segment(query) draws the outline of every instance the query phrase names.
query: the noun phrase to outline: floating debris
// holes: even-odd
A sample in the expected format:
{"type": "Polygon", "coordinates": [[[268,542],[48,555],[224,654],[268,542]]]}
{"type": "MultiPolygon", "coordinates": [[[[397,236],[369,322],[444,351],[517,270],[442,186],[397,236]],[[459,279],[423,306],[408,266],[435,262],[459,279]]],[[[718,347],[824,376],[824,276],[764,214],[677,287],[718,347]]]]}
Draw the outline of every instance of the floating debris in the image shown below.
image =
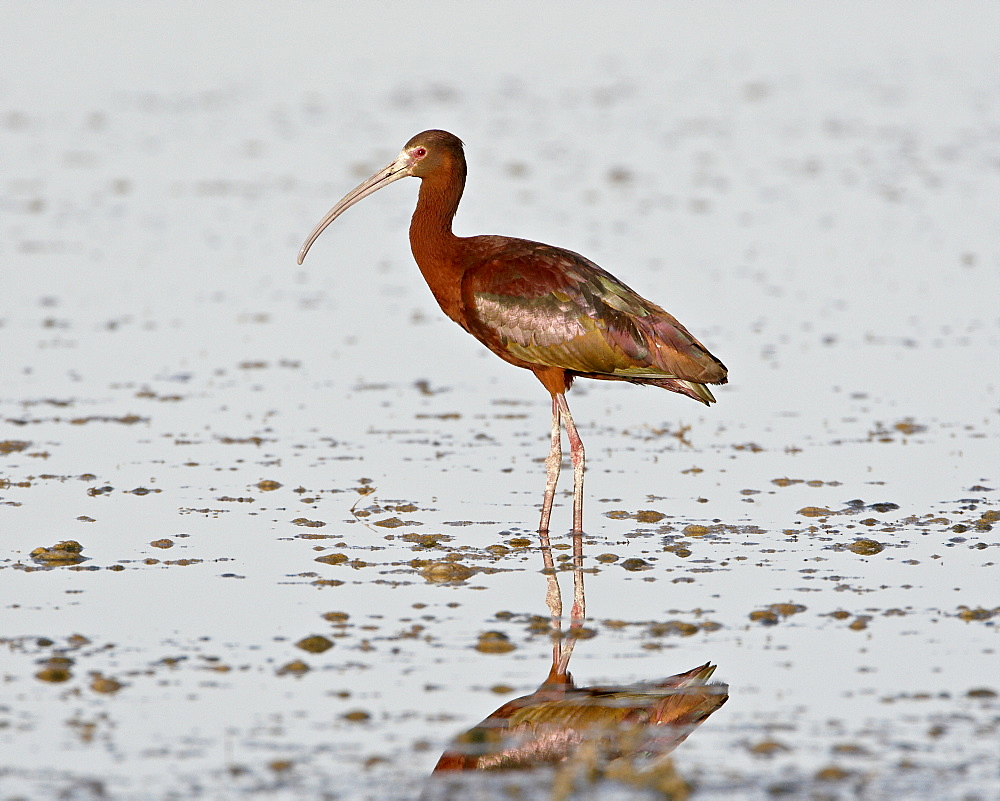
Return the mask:
{"type": "Polygon", "coordinates": [[[410,534],[405,534],[401,537],[408,542],[414,543],[422,548],[437,548],[441,546],[441,541],[453,539],[445,534],[416,534],[411,532],[410,534]]]}
{"type": "Polygon", "coordinates": [[[662,623],[655,623],[650,626],[647,632],[650,636],[657,637],[667,636],[675,634],[687,637],[698,633],[700,629],[698,625],[677,620],[672,620],[662,623]]]}
{"type": "Polygon", "coordinates": [[[259,446],[265,441],[262,437],[257,436],[253,436],[241,438],[225,436],[219,436],[215,438],[222,444],[251,444],[259,446]]]}
{"type": "Polygon", "coordinates": [[[327,638],[321,635],[312,635],[303,639],[296,643],[296,647],[311,653],[322,653],[328,650],[334,646],[333,642],[327,638]]]}
{"type": "Polygon", "coordinates": [[[70,669],[74,664],[74,660],[68,657],[56,656],[52,656],[43,663],[44,667],[34,675],[38,680],[53,683],[61,683],[67,681],[72,678],[72,673],[70,669]]]}
{"type": "Polygon", "coordinates": [[[306,663],[300,660],[294,660],[281,667],[276,671],[277,675],[290,675],[301,676],[308,672],[311,668],[306,663]]]}
{"type": "Polygon", "coordinates": [[[798,510],[796,514],[807,517],[820,517],[829,516],[835,514],[830,509],[823,507],[807,506],[798,510]]]}
{"type": "Polygon", "coordinates": [[[749,753],[755,756],[770,758],[778,754],[788,752],[792,750],[790,747],[776,740],[765,740],[748,746],[749,753]]]}
{"type": "Polygon", "coordinates": [[[753,622],[761,623],[763,625],[777,625],[781,618],[785,618],[806,611],[806,607],[803,605],[790,603],[775,603],[762,610],[755,610],[749,614],[749,619],[753,622]]]}
{"type": "Polygon", "coordinates": [[[419,568],[422,576],[430,583],[458,583],[465,582],[476,573],[473,569],[459,562],[444,560],[421,564],[419,568]]]}
{"type": "Polygon", "coordinates": [[[61,566],[78,564],[88,559],[82,555],[83,546],[75,540],[67,540],[50,547],[39,547],[30,552],[30,556],[36,562],[50,566],[61,566]]]}
{"type": "Polygon", "coordinates": [[[801,604],[785,603],[775,603],[767,607],[781,617],[786,617],[806,611],[807,607],[801,604]]]}
{"type": "Polygon", "coordinates": [[[103,694],[111,694],[116,692],[122,688],[122,683],[113,678],[103,676],[99,671],[92,674],[92,679],[90,687],[92,691],[103,694]]]}
{"type": "Polygon", "coordinates": [[[914,422],[913,418],[905,418],[905,419],[894,424],[894,429],[905,435],[910,435],[926,431],[927,427],[914,422]]]}
{"type": "Polygon", "coordinates": [[[1000,613],[1000,607],[992,609],[988,609],[981,607],[971,608],[962,604],[958,609],[957,617],[967,622],[974,621],[987,621],[1000,613]]]}
{"type": "Polygon", "coordinates": [[[303,517],[299,517],[291,521],[294,525],[315,528],[327,526],[325,522],[317,520],[310,520],[303,517]]]}
{"type": "Polygon", "coordinates": [[[868,539],[859,539],[849,545],[848,550],[859,555],[874,555],[879,553],[885,549],[884,545],[876,541],[868,539]]]}
{"type": "Polygon", "coordinates": [[[501,632],[494,631],[490,631],[480,634],[475,649],[483,653],[497,654],[508,653],[516,649],[517,646],[511,641],[507,635],[501,632]]]}
{"type": "Polygon", "coordinates": [[[372,523],[373,525],[384,528],[396,528],[406,526],[420,526],[424,524],[419,521],[405,520],[405,521],[398,517],[390,517],[372,523]]]}
{"type": "Polygon", "coordinates": [[[12,453],[20,452],[28,448],[32,444],[30,441],[8,440],[0,441],[0,454],[5,455],[12,453]]]}
{"type": "Polygon", "coordinates": [[[829,766],[819,770],[814,777],[819,781],[828,782],[836,782],[845,780],[851,776],[849,772],[838,766],[829,766]]]}
{"type": "Polygon", "coordinates": [[[350,558],[342,553],[334,553],[315,558],[315,561],[326,564],[334,565],[346,563],[350,558]]]}
{"type": "Polygon", "coordinates": [[[80,417],[69,420],[69,423],[73,425],[84,425],[91,422],[105,422],[118,423],[126,425],[133,425],[140,422],[149,422],[149,418],[146,418],[135,415],[126,415],[118,417],[91,415],[93,416],[80,417]]]}

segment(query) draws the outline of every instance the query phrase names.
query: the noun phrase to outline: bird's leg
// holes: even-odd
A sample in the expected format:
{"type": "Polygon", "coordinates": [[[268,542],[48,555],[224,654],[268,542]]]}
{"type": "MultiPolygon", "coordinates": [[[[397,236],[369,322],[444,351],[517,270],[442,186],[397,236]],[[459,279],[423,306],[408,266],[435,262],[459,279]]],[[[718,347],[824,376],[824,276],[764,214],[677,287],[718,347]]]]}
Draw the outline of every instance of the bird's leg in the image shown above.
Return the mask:
{"type": "Polygon", "coordinates": [[[583,482],[585,462],[584,447],[572,417],[564,393],[556,396],[554,400],[558,405],[558,411],[566,428],[571,450],[571,456],[574,473],[573,533],[583,533],[583,482]]]}
{"type": "Polygon", "coordinates": [[[570,627],[571,631],[582,627],[585,620],[586,609],[585,604],[583,568],[583,542],[581,533],[574,533],[572,537],[573,541],[573,584],[574,598],[571,610],[570,627]]]}
{"type": "Polygon", "coordinates": [[[545,462],[546,468],[546,486],[539,528],[540,533],[548,532],[550,519],[557,480],[560,472],[562,458],[561,441],[560,405],[558,399],[564,397],[561,395],[554,395],[552,401],[552,427],[550,452],[545,462]]]}

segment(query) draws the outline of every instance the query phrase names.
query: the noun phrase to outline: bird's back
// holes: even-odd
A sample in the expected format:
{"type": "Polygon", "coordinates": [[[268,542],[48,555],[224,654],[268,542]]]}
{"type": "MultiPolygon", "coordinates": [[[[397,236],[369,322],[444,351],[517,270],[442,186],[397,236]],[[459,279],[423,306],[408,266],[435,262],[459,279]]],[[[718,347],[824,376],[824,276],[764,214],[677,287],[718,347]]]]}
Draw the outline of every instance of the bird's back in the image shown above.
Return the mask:
{"type": "Polygon", "coordinates": [[[577,253],[526,240],[492,236],[463,239],[466,264],[461,291],[469,330],[501,357],[522,367],[557,367],[577,376],[653,384],[709,402],[712,393],[693,391],[686,384],[725,383],[727,370],[684,326],[658,305],[648,301],[602,268],[577,253]]]}

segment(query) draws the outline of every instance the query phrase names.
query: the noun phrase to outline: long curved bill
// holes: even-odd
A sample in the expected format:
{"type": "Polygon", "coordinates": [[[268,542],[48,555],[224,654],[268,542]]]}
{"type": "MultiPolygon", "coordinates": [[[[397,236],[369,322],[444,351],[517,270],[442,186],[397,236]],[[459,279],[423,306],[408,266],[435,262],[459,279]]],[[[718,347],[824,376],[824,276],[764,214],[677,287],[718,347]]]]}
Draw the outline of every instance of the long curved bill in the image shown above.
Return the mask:
{"type": "Polygon", "coordinates": [[[304,242],[298,254],[297,262],[301,265],[307,253],[312,245],[329,224],[350,207],[366,197],[395,181],[410,175],[409,169],[411,165],[408,155],[404,152],[393,162],[369,178],[345,195],[324,217],[315,227],[304,242]]]}

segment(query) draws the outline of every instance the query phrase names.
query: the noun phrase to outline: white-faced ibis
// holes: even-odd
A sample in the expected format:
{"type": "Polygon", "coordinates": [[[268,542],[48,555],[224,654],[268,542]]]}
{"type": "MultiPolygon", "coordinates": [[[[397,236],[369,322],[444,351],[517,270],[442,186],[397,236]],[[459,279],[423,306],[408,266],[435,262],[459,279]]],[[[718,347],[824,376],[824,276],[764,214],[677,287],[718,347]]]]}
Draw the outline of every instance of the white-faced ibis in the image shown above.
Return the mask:
{"type": "Polygon", "coordinates": [[[708,404],[715,400],[707,384],[725,384],[728,370],[667,311],[645,299],[609,273],[577,253],[528,240],[499,236],[457,237],[451,226],[464,189],[467,169],[462,141],[446,131],[431,130],[413,136],[393,162],[351,191],[333,207],[308,236],[297,257],[300,264],[321,232],[347,208],[398,179],[410,176],[421,178],[421,188],[409,231],[411,249],[417,265],[444,313],[507,362],[533,371],[552,397],[551,449],[546,462],[546,484],[539,529],[547,532],[562,458],[561,425],[566,428],[574,471],[573,532],[582,532],[584,449],[564,395],[576,377],[658,386],[708,404]]]}

